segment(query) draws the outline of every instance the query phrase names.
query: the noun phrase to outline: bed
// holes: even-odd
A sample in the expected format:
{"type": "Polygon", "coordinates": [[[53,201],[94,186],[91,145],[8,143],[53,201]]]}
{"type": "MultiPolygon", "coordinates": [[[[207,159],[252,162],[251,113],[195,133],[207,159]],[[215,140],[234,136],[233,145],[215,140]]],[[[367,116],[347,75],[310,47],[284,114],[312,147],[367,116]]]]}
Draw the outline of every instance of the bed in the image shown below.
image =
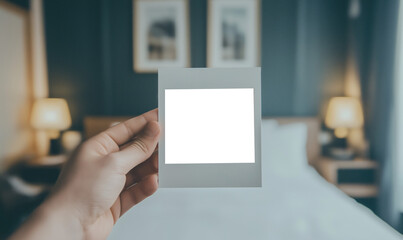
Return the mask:
{"type": "MultiPolygon", "coordinates": [[[[402,239],[401,235],[375,215],[367,208],[359,204],[323,179],[308,163],[313,164],[320,152],[317,137],[319,126],[318,121],[314,118],[297,119],[293,118],[280,119],[262,119],[262,176],[262,188],[159,189],[154,195],[133,208],[119,220],[109,239],[226,239],[279,239],[283,240],[294,239],[315,239],[325,240],[339,239],[372,240],[402,239]]],[[[91,127],[90,123],[85,126],[91,127]]]]}

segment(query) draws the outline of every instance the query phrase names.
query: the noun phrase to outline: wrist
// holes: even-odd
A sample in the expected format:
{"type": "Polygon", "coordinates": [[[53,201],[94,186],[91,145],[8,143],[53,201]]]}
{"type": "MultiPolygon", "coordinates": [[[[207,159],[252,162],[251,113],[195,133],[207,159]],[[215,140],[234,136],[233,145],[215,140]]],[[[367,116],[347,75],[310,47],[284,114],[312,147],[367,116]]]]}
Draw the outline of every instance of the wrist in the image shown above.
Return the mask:
{"type": "Polygon", "coordinates": [[[62,196],[51,195],[41,206],[43,213],[51,218],[65,218],[65,224],[67,224],[73,228],[76,228],[73,230],[78,230],[82,231],[83,227],[83,223],[80,217],[80,213],[78,208],[74,206],[68,204],[73,201],[68,201],[62,196]]]}
{"type": "Polygon", "coordinates": [[[37,210],[34,217],[37,217],[42,220],[54,229],[57,234],[60,234],[58,239],[61,239],[60,236],[69,236],[68,239],[83,239],[84,233],[84,228],[75,210],[63,205],[60,201],[50,198],[45,201],[37,210]],[[73,233],[76,237],[71,237],[73,233]]]}
{"type": "Polygon", "coordinates": [[[84,233],[82,225],[79,219],[61,205],[59,207],[51,200],[46,200],[43,204],[38,207],[21,227],[12,235],[10,239],[29,239],[33,240],[56,239],[84,239],[84,233]]]}

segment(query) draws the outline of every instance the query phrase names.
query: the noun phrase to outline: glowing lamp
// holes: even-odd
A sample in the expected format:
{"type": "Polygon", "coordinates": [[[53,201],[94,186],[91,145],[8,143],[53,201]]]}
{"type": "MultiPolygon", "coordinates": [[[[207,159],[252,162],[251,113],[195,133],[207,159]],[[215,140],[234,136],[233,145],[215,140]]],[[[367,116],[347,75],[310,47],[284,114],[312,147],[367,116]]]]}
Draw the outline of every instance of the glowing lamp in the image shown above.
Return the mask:
{"type": "Polygon", "coordinates": [[[350,97],[335,97],[330,100],[328,108],[326,115],[325,122],[326,126],[332,129],[335,129],[335,136],[339,138],[343,138],[347,137],[348,133],[348,129],[358,128],[362,127],[364,123],[362,106],[358,98],[350,97]]]}
{"type": "Polygon", "coordinates": [[[68,106],[66,100],[59,98],[45,98],[36,100],[33,106],[31,118],[31,124],[35,129],[39,130],[43,130],[47,132],[50,138],[55,139],[59,137],[60,131],[68,129],[71,125],[71,118],[68,106]]]}

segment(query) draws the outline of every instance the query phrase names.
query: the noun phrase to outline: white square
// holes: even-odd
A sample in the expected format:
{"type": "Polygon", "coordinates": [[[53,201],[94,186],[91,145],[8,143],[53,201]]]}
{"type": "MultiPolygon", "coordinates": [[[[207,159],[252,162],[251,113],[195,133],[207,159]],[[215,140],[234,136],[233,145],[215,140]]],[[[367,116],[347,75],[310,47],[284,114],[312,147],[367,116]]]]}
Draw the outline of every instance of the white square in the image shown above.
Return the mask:
{"type": "Polygon", "coordinates": [[[203,164],[226,163],[255,163],[255,159],[254,92],[253,88],[230,88],[228,89],[165,89],[165,164],[203,164]]]}

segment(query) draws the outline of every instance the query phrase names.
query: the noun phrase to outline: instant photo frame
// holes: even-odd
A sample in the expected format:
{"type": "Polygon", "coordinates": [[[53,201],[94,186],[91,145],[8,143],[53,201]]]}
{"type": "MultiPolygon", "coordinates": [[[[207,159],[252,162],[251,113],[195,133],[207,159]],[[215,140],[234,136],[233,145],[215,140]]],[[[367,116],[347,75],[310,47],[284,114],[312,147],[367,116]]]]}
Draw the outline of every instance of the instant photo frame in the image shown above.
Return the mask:
{"type": "Polygon", "coordinates": [[[163,188],[190,187],[261,187],[261,69],[257,68],[159,68],[158,73],[159,121],[162,128],[162,134],[159,144],[159,186],[163,188]]]}

